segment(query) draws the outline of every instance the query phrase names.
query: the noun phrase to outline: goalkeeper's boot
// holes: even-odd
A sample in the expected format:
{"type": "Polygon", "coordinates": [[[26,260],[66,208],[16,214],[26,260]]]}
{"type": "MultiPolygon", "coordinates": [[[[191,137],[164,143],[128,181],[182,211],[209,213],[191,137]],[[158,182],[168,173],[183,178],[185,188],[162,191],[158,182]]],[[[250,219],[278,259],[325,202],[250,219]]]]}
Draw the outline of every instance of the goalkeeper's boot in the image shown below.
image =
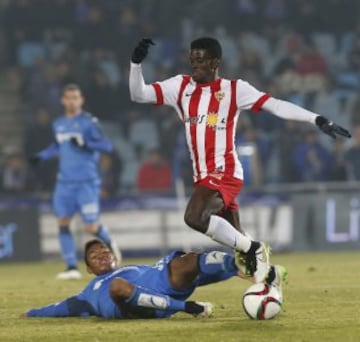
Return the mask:
{"type": "Polygon", "coordinates": [[[82,278],[82,276],[80,272],[77,268],[71,267],[70,267],[64,271],[57,274],[56,278],[60,280],[78,280],[82,278]]]}
{"type": "Polygon", "coordinates": [[[248,252],[244,253],[239,251],[234,251],[235,257],[235,263],[241,273],[245,277],[251,278],[256,283],[260,283],[264,281],[267,277],[270,270],[270,248],[266,243],[261,242],[252,241],[251,246],[248,252]]]}

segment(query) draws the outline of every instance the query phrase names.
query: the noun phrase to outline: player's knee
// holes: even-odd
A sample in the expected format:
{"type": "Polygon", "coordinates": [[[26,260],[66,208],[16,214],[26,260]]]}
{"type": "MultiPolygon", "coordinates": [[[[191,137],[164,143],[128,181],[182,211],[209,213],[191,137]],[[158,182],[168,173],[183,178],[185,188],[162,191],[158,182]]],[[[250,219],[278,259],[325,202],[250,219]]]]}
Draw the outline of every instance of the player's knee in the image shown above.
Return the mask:
{"type": "Polygon", "coordinates": [[[112,280],[110,284],[109,291],[111,298],[116,301],[123,299],[129,298],[132,295],[134,286],[125,280],[120,278],[115,278],[117,279],[112,280]]]}
{"type": "Polygon", "coordinates": [[[84,225],[84,227],[86,231],[87,232],[91,234],[95,234],[98,230],[99,228],[97,224],[92,223],[88,223],[84,225]]]}
{"type": "Polygon", "coordinates": [[[65,227],[70,225],[70,223],[71,219],[67,217],[60,217],[62,218],[58,218],[58,223],[59,227],[65,227]]]}
{"type": "Polygon", "coordinates": [[[199,212],[188,208],[185,213],[184,218],[185,223],[191,228],[200,232],[205,233],[208,227],[209,217],[204,213],[199,212]]]}

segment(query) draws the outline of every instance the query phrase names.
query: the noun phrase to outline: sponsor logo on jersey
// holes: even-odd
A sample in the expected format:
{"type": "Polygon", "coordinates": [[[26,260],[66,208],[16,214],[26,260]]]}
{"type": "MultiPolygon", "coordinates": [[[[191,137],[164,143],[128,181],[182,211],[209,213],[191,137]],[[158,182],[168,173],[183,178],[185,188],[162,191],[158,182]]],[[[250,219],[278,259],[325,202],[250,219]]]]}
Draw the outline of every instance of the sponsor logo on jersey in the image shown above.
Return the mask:
{"type": "Polygon", "coordinates": [[[216,127],[218,120],[218,113],[213,112],[209,112],[207,115],[207,126],[211,127],[212,128],[216,128],[216,127]]]}
{"type": "Polygon", "coordinates": [[[81,133],[73,132],[68,132],[66,133],[56,133],[56,139],[59,144],[64,143],[62,142],[68,141],[72,138],[75,138],[79,140],[79,141],[83,141],[83,138],[81,133]]]}

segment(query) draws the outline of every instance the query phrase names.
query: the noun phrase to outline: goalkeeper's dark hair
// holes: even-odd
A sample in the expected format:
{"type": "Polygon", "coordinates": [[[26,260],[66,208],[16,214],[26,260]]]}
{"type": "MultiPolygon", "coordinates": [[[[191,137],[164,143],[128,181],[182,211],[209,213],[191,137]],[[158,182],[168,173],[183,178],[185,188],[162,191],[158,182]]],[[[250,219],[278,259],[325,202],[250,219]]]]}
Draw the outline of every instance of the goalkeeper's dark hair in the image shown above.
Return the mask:
{"type": "Polygon", "coordinates": [[[78,84],[74,83],[70,83],[66,85],[65,85],[62,90],[62,95],[63,95],[68,91],[80,91],[78,92],[82,93],[81,87],[78,84]]]}
{"type": "Polygon", "coordinates": [[[93,239],[86,242],[84,250],[84,261],[87,266],[89,266],[87,259],[87,254],[89,249],[93,246],[97,244],[100,244],[106,246],[101,240],[95,239],[93,239]]]}
{"type": "Polygon", "coordinates": [[[220,43],[215,38],[207,37],[203,37],[192,41],[191,44],[191,49],[202,49],[206,50],[211,57],[221,59],[222,55],[222,49],[220,43]]]}

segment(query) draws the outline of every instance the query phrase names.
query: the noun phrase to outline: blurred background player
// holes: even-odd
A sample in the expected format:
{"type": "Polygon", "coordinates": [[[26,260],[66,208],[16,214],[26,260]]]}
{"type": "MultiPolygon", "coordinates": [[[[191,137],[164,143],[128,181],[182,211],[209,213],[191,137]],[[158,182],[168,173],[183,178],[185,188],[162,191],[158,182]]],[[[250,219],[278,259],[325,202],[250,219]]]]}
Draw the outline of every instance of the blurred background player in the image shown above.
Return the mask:
{"type": "Polygon", "coordinates": [[[219,77],[219,67],[222,54],[222,49],[217,39],[205,37],[192,41],[189,56],[192,75],[180,75],[149,85],[145,84],[141,67],[141,63],[147,55],[149,47],[155,43],[150,39],[142,39],[134,50],[131,58],[130,81],[131,100],[141,103],[152,103],[172,106],[184,123],[187,142],[193,164],[194,181],[195,187],[185,212],[185,221],[190,227],[235,250],[238,264],[243,264],[246,274],[254,277],[256,282],[261,282],[268,276],[275,277],[274,267],[270,267],[268,247],[263,243],[251,240],[241,229],[236,198],[243,185],[243,169],[237,156],[234,140],[238,117],[241,110],[250,110],[257,112],[263,109],[281,118],[309,122],[318,126],[325,133],[336,139],[336,135],[347,137],[352,137],[348,131],[325,118],[288,102],[272,98],[269,94],[259,91],[248,83],[240,79],[230,80],[219,77]]]}
{"type": "Polygon", "coordinates": [[[59,157],[59,172],[53,198],[53,204],[55,213],[58,218],[59,235],[62,257],[67,267],[65,271],[58,274],[57,279],[81,279],[81,274],[77,267],[76,245],[69,227],[72,218],[77,212],[81,213],[83,223],[86,231],[101,239],[115,253],[117,261],[121,261],[120,253],[115,241],[111,239],[105,227],[98,223],[100,209],[99,205],[100,191],[100,182],[98,166],[100,152],[110,153],[113,148],[111,143],[103,134],[99,126],[98,119],[82,109],[84,101],[80,87],[75,84],[69,84],[64,87],[61,100],[64,108],[64,116],[55,120],[53,124],[53,131],[55,142],[31,158],[32,164],[55,157],[59,157]]]}
{"type": "MultiPolygon", "coordinates": [[[[193,253],[173,252],[162,259],[154,265],[133,265],[116,269],[114,256],[107,246],[100,241],[95,239],[88,242],[85,246],[85,261],[88,272],[96,276],[80,294],[71,297],[61,302],[36,309],[29,310],[23,317],[44,317],[95,316],[114,319],[128,318],[165,318],[182,311],[195,316],[207,317],[213,314],[213,304],[206,302],[193,302],[187,300],[197,287],[219,282],[235,276],[242,276],[235,263],[234,257],[229,254],[217,251],[199,254],[193,253]]],[[[276,286],[280,292],[284,274],[279,271],[279,277],[272,281],[271,285],[276,286]]],[[[283,266],[277,266],[280,270],[283,266]]]]}

